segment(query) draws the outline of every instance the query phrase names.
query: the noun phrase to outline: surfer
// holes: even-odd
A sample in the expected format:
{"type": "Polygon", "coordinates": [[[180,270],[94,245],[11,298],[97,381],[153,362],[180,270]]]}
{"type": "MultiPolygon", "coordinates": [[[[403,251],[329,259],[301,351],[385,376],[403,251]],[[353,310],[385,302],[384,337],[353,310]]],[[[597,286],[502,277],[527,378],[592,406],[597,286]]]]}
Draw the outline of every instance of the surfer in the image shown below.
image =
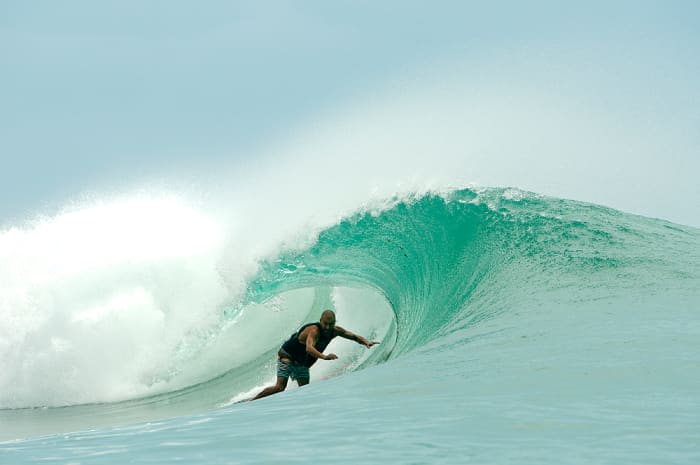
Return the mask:
{"type": "Polygon", "coordinates": [[[334,360],[338,358],[333,352],[324,356],[323,352],[332,339],[338,336],[351,340],[370,348],[380,342],[370,341],[343,328],[335,325],[336,320],[335,313],[331,310],[325,310],[322,314],[319,322],[305,324],[284,343],[278,352],[277,371],[277,380],[275,385],[266,388],[250,400],[259,399],[285,390],[290,377],[301,386],[308,384],[310,380],[309,369],[318,359],[329,360],[334,360]]]}

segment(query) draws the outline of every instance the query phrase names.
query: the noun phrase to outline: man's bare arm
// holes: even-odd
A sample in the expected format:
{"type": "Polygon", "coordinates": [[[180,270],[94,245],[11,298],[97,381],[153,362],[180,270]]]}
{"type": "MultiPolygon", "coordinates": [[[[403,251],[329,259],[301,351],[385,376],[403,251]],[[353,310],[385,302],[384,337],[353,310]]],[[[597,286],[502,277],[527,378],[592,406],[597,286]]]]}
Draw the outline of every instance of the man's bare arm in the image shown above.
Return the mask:
{"type": "Polygon", "coordinates": [[[359,335],[353,333],[341,327],[337,326],[336,325],[335,330],[339,336],[347,339],[352,340],[369,348],[380,343],[377,341],[369,341],[365,338],[359,335]]]}
{"type": "Polygon", "coordinates": [[[332,353],[327,355],[325,355],[316,349],[315,346],[316,341],[318,340],[319,334],[318,328],[314,326],[310,326],[307,330],[306,340],[305,344],[307,353],[318,359],[327,360],[333,360],[338,359],[336,355],[332,353]]]}

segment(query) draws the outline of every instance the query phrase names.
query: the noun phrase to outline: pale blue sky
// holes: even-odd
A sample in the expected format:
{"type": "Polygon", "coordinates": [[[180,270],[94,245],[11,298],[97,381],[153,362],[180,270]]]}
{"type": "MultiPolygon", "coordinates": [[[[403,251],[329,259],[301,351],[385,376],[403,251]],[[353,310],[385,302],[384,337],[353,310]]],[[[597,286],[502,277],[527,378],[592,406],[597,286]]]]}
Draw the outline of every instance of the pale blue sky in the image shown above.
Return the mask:
{"type": "MultiPolygon", "coordinates": [[[[461,92],[546,99],[553,114],[598,121],[600,127],[584,132],[592,149],[611,152],[616,178],[600,178],[609,190],[595,196],[562,175],[560,184],[514,177],[482,176],[489,183],[510,182],[547,193],[596,201],[635,212],[700,226],[700,192],[696,178],[700,168],[700,13],[698,2],[579,2],[301,1],[260,2],[98,1],[0,1],[0,224],[7,226],[29,215],[50,213],[86,190],[117,189],[176,174],[181,177],[223,164],[248,163],[271,145],[326,118],[401,86],[425,97],[445,80],[461,92]]],[[[558,158],[562,149],[541,141],[552,135],[542,131],[527,144],[542,143],[541,160],[563,172],[572,166],[558,158]]],[[[517,151],[517,147],[480,143],[481,153],[517,151]]],[[[505,163],[517,153],[498,153],[497,163],[505,163]]],[[[598,189],[593,169],[586,185],[598,189]]],[[[395,95],[394,106],[412,110],[395,95]]],[[[565,134],[579,134],[573,122],[565,134]]],[[[504,137],[519,127],[503,128],[504,137]]],[[[505,115],[510,113],[505,103],[498,102],[505,115]]],[[[608,160],[606,152],[591,159],[608,160]]],[[[554,168],[548,178],[560,176],[554,168]]]]}

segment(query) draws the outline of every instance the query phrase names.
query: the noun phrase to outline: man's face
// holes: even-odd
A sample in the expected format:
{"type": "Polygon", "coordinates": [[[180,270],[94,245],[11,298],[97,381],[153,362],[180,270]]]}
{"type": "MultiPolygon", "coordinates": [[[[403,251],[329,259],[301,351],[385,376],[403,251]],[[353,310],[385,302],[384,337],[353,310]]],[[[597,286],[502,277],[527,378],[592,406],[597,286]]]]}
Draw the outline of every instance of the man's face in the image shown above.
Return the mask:
{"type": "Polygon", "coordinates": [[[335,326],[335,320],[334,316],[330,315],[329,315],[322,317],[320,321],[321,329],[325,332],[332,332],[335,326]]]}

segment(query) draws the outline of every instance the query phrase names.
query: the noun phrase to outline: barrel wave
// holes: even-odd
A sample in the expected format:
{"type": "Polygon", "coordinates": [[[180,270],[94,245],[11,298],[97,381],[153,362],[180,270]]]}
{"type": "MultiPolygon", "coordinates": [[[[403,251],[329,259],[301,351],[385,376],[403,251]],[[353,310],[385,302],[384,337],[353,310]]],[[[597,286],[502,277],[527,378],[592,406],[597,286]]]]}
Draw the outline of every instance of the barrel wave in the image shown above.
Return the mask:
{"type": "Polygon", "coordinates": [[[249,290],[249,299],[264,299],[282,291],[299,287],[353,285],[369,287],[384,295],[395,313],[398,329],[395,356],[423,345],[450,332],[469,327],[496,316],[549,306],[558,306],[565,313],[567,297],[575,303],[636,296],[629,289],[654,289],[660,281],[693,294],[698,284],[698,234],[696,230],[661,221],[625,214],[608,208],[541,196],[512,189],[491,189],[478,192],[468,189],[401,200],[385,211],[359,213],[322,232],[314,246],[306,250],[285,252],[273,262],[267,262],[249,290]]]}
{"type": "MultiPolygon", "coordinates": [[[[672,452],[683,462],[698,454],[690,439],[699,435],[697,423],[700,355],[700,230],[571,200],[546,197],[513,188],[447,190],[382,199],[318,230],[312,241],[286,241],[270,252],[255,256],[253,271],[238,275],[244,284],[204,296],[196,321],[177,316],[179,343],[166,346],[167,368],[137,361],[128,370],[115,366],[127,383],[153,373],[143,390],[127,386],[122,397],[86,397],[69,392],[43,396],[69,408],[34,410],[41,386],[27,392],[21,377],[33,373],[18,360],[36,360],[31,331],[25,331],[25,344],[0,346],[13,365],[3,375],[3,417],[14,420],[16,429],[2,432],[5,437],[24,437],[29,430],[47,433],[171,418],[156,434],[166,437],[188,415],[203,415],[223,429],[266,412],[294,398],[312,409],[321,394],[341,408],[384,412],[365,426],[398,432],[407,405],[422,418],[421,427],[459,448],[470,448],[480,457],[515,459],[516,448],[499,448],[499,436],[536,439],[535,445],[578,447],[582,461],[617,451],[621,441],[634,441],[626,450],[656,458],[672,452]],[[312,370],[312,385],[259,402],[235,404],[274,378],[274,355],[281,341],[303,322],[316,318],[327,306],[338,310],[338,323],[383,342],[371,351],[350,344],[333,351],[343,355],[338,361],[317,363],[312,370]]],[[[199,281],[214,276],[227,287],[234,269],[225,248],[215,248],[216,258],[157,263],[138,285],[140,291],[110,310],[122,316],[119,323],[161,328],[158,323],[133,314],[136,303],[141,309],[155,307],[169,322],[168,296],[184,285],[182,266],[193,271],[198,294],[208,288],[199,281]]],[[[80,342],[44,333],[55,353],[46,356],[65,367],[74,362],[67,347],[80,342]]],[[[401,450],[366,445],[379,460],[412,452],[431,455],[419,442],[407,441],[401,450]]],[[[94,312],[81,319],[69,312],[51,314],[68,337],[83,334],[64,329],[98,317],[94,312]]],[[[128,266],[109,279],[131,283],[133,267],[128,266]]],[[[343,421],[324,417],[325,427],[343,429],[343,421]]],[[[82,438],[99,447],[101,435],[95,433],[82,438]]],[[[247,434],[253,435],[270,425],[261,420],[247,434]]],[[[3,305],[7,314],[13,297],[6,292],[3,305]]],[[[97,385],[84,387],[84,391],[108,393],[97,385]]],[[[46,391],[71,383],[45,383],[46,391]]]]}

